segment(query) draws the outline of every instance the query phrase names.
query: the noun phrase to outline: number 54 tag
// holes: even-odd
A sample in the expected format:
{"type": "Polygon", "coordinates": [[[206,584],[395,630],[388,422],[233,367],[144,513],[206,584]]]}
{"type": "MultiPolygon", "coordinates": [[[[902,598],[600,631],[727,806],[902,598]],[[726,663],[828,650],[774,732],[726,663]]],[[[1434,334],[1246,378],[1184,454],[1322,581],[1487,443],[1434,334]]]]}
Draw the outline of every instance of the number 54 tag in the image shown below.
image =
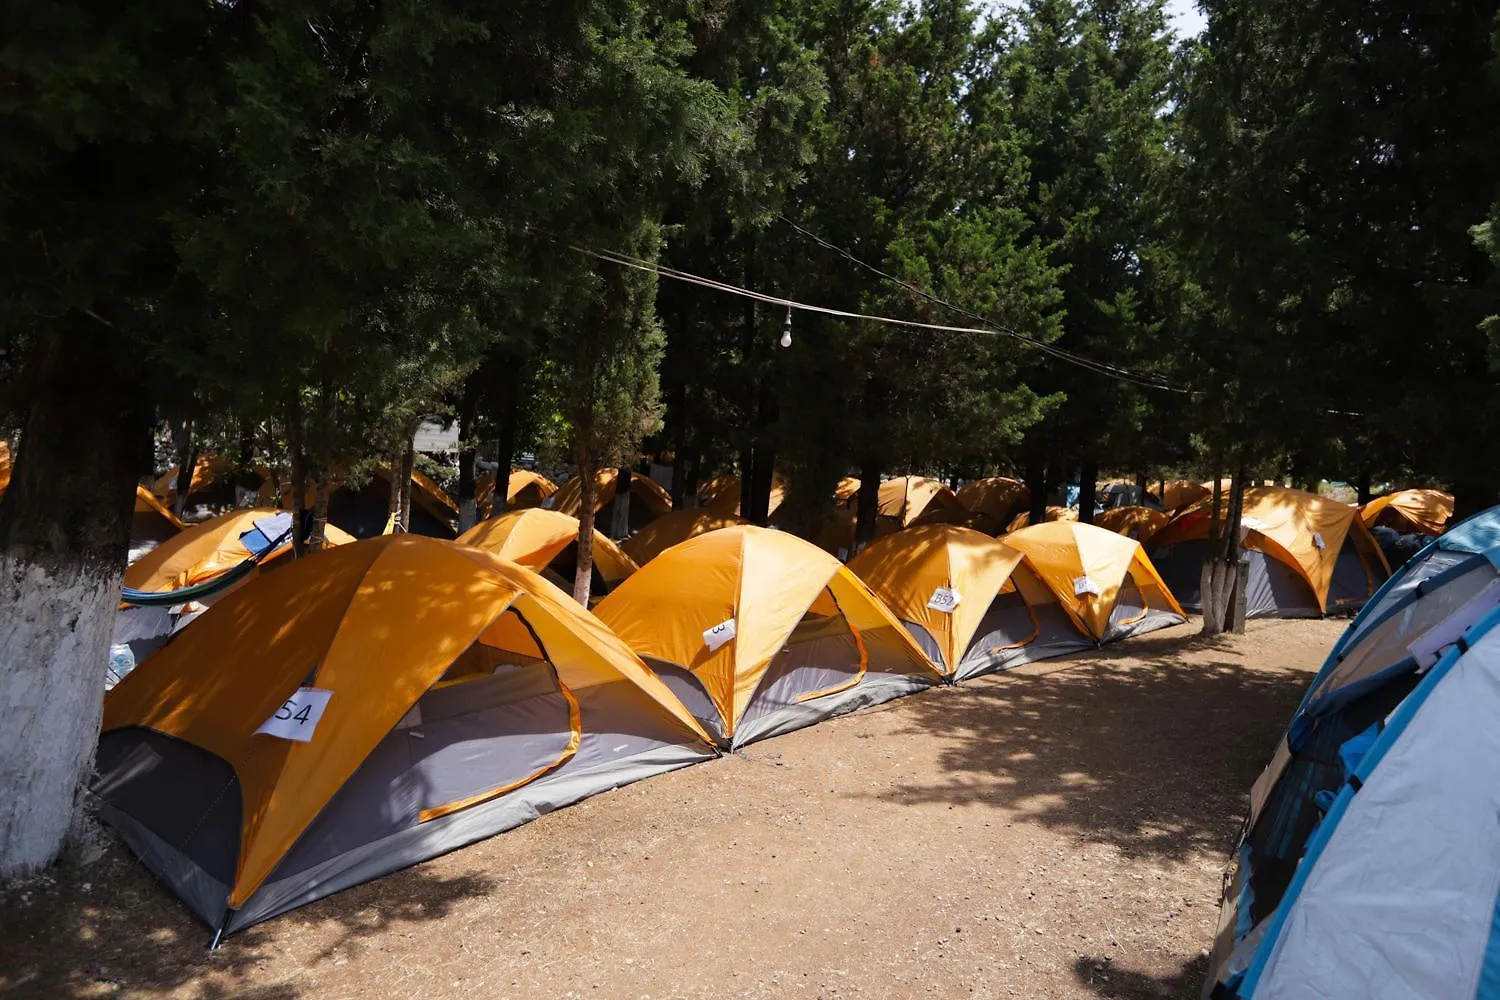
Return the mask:
{"type": "Polygon", "coordinates": [[[264,734],[284,739],[301,742],[310,741],[332,695],[333,691],[311,688],[300,688],[293,696],[285,701],[267,721],[256,730],[256,734],[264,734]]]}

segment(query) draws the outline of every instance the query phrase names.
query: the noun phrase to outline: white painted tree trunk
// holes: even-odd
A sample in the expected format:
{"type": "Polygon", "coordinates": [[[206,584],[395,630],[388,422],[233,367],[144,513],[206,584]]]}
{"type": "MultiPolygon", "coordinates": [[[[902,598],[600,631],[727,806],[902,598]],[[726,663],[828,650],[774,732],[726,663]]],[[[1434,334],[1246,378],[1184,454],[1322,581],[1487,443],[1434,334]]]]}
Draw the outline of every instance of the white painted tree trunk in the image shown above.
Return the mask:
{"type": "Polygon", "coordinates": [[[13,552],[0,555],[0,721],[0,883],[27,876],[55,861],[74,822],[76,806],[90,775],[101,717],[109,639],[121,581],[120,571],[101,576],[82,567],[74,571],[46,568],[13,552]]]}

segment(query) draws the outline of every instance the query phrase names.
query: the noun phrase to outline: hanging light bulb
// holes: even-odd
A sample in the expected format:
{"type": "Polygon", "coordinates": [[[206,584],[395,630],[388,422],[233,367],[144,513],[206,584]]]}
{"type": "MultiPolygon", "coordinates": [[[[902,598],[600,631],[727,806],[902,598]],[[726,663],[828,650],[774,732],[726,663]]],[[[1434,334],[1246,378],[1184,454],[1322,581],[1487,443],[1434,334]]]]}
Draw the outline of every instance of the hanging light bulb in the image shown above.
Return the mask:
{"type": "Polygon", "coordinates": [[[788,306],[779,343],[782,348],[789,348],[792,342],[792,314],[791,307],[788,306]]]}

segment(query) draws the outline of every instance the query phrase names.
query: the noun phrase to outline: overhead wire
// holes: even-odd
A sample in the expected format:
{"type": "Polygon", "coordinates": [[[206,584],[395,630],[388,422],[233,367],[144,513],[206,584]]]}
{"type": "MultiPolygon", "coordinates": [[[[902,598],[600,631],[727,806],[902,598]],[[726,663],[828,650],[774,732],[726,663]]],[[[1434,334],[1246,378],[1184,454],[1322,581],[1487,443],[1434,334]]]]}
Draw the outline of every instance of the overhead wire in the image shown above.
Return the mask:
{"type": "Polygon", "coordinates": [[[574,251],[611,263],[640,270],[663,277],[780,307],[845,319],[877,323],[936,332],[1012,337],[1061,359],[1110,377],[1149,388],[1185,393],[1189,390],[1147,379],[1141,374],[1083,357],[996,325],[983,318],[937,299],[894,278],[889,278],[938,303],[984,323],[983,328],[937,324],[837,309],[761,292],[677,269],[664,264],[616,251],[569,245],[574,251]]]}
{"type": "Polygon", "coordinates": [[[1151,388],[1188,394],[1188,389],[1173,385],[1161,375],[1128,368],[1097,360],[1037,339],[1014,329],[998,323],[970,310],[947,301],[917,286],[903,280],[858,257],[849,251],[804,228],[783,215],[777,215],[778,220],[809,240],[921,298],[980,323],[1022,343],[1056,358],[1107,376],[1151,388]]]}

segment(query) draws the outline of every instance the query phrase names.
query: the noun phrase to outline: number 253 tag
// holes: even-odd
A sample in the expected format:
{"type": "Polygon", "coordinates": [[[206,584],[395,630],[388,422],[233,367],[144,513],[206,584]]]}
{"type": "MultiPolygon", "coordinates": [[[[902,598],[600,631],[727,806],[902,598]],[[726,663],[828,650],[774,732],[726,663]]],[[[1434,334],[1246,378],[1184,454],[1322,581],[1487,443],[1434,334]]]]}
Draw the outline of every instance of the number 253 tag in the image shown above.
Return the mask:
{"type": "Polygon", "coordinates": [[[300,688],[293,696],[285,701],[267,721],[257,729],[255,733],[301,742],[310,741],[332,695],[333,691],[311,688],[300,688]]]}

